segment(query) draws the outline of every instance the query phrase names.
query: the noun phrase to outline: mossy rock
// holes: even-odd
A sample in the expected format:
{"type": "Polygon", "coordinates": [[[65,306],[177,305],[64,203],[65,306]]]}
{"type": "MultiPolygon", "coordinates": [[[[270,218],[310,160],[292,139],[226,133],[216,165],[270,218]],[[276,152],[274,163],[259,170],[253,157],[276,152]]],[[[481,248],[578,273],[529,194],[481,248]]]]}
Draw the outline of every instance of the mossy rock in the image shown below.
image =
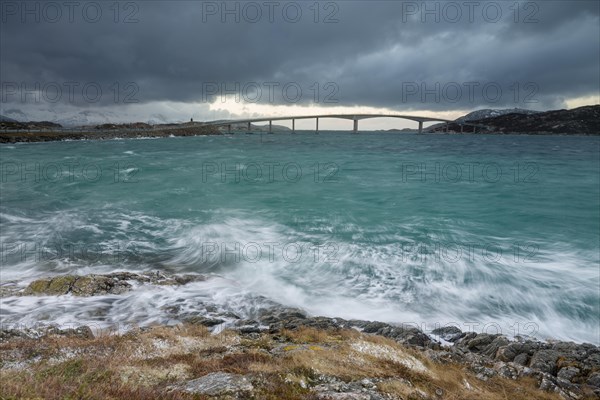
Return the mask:
{"type": "Polygon", "coordinates": [[[24,294],[45,295],[63,295],[69,293],[73,284],[77,279],[77,277],[69,275],[52,278],[41,279],[31,282],[25,290],[24,294]]]}
{"type": "Polygon", "coordinates": [[[87,296],[109,294],[119,294],[127,291],[131,286],[130,284],[124,281],[119,281],[106,276],[92,275],[87,275],[89,276],[80,277],[74,284],[71,291],[73,295],[82,296],[87,296]]]}
{"type": "Polygon", "coordinates": [[[51,280],[49,279],[41,279],[31,282],[29,285],[25,290],[26,295],[27,294],[45,294],[46,290],[47,289],[49,285],[51,280]]]}
{"type": "Polygon", "coordinates": [[[76,296],[88,296],[110,294],[120,294],[130,289],[131,285],[124,281],[120,281],[110,277],[99,275],[90,275],[81,277],[69,275],[50,278],[46,278],[37,280],[30,283],[23,293],[26,295],[59,295],[72,294],[76,296]]]}
{"type": "Polygon", "coordinates": [[[46,294],[57,295],[66,294],[70,292],[72,286],[77,279],[78,278],[74,276],[69,275],[63,276],[52,279],[46,290],[46,294]]]}
{"type": "MultiPolygon", "coordinates": [[[[88,296],[112,294],[121,294],[130,290],[132,286],[128,281],[129,280],[156,285],[163,285],[176,286],[183,285],[194,282],[206,280],[206,277],[202,275],[179,275],[155,273],[148,273],[138,274],[126,272],[101,275],[92,274],[83,276],[67,275],[39,279],[31,282],[27,288],[18,294],[21,295],[60,295],[71,294],[77,296],[88,296]]],[[[11,290],[11,288],[0,291],[0,296],[6,296],[10,295],[18,290],[16,286],[11,290]]],[[[223,322],[219,320],[215,320],[204,325],[213,326],[223,322]]]]}

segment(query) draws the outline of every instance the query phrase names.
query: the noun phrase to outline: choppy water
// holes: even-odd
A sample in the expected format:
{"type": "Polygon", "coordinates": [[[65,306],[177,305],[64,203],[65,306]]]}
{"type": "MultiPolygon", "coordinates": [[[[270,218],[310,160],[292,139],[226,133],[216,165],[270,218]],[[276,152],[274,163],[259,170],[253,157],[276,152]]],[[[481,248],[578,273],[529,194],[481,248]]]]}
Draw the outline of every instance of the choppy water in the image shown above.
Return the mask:
{"type": "Polygon", "coordinates": [[[124,296],[78,297],[11,297],[2,299],[2,324],[67,323],[125,324],[172,323],[164,308],[175,304],[204,313],[230,311],[245,317],[274,302],[303,308],[312,314],[416,324],[426,329],[453,322],[464,329],[599,343],[600,138],[596,137],[482,136],[365,133],[358,135],[338,132],[262,135],[45,143],[2,146],[1,199],[2,282],[17,280],[23,285],[37,277],[52,274],[155,270],[212,274],[215,278],[181,287],[142,287],[124,296]]]}

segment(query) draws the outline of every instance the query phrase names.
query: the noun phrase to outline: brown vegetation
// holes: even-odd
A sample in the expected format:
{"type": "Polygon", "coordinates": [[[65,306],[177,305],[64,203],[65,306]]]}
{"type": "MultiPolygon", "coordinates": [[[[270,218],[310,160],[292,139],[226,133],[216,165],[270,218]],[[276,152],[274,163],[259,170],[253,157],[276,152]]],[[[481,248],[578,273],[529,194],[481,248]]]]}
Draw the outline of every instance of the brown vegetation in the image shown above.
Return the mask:
{"type": "Polygon", "coordinates": [[[540,391],[533,379],[508,380],[501,378],[492,378],[486,381],[479,380],[464,365],[440,364],[426,358],[422,352],[407,348],[389,339],[352,330],[322,330],[306,328],[269,333],[243,335],[229,330],[213,336],[204,326],[185,325],[176,327],[156,327],[120,335],[105,335],[93,338],[69,337],[50,335],[37,339],[15,338],[1,344],[0,399],[203,399],[208,397],[176,390],[176,385],[214,372],[223,372],[248,376],[254,386],[252,393],[240,393],[238,398],[277,399],[304,399],[319,398],[316,388],[334,380],[341,382],[353,382],[366,378],[373,380],[375,392],[393,399],[475,399],[479,400],[558,399],[558,395],[540,391]]]}

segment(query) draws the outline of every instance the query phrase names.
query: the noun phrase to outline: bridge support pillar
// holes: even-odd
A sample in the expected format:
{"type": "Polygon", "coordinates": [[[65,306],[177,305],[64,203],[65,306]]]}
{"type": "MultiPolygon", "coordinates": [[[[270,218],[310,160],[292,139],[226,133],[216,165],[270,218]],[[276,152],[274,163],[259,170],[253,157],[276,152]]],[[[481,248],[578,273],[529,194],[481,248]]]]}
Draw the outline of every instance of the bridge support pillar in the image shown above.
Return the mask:
{"type": "Polygon", "coordinates": [[[358,133],[358,120],[356,119],[354,120],[353,129],[353,133],[356,134],[358,133]]]}
{"type": "Polygon", "coordinates": [[[251,131],[251,122],[248,122],[247,126],[248,124],[248,133],[252,132],[251,131]]]}
{"type": "Polygon", "coordinates": [[[423,128],[423,122],[421,121],[419,121],[418,133],[421,134],[422,134],[423,128]]]}
{"type": "Polygon", "coordinates": [[[316,129],[315,134],[318,134],[319,132],[319,119],[317,116],[316,121],[316,129]]]}
{"type": "Polygon", "coordinates": [[[229,124],[227,125],[228,129],[228,134],[231,134],[231,124],[229,124]]]}
{"type": "Polygon", "coordinates": [[[292,119],[292,134],[295,134],[295,119],[292,119]]]}
{"type": "Polygon", "coordinates": [[[269,124],[269,132],[271,135],[272,131],[272,122],[270,119],[269,124]]]}
{"type": "Polygon", "coordinates": [[[460,132],[463,133],[464,129],[464,125],[461,124],[460,127],[460,132]]]}
{"type": "Polygon", "coordinates": [[[445,123],[444,128],[444,132],[447,133],[448,133],[449,128],[449,124],[447,123],[445,123]]]}

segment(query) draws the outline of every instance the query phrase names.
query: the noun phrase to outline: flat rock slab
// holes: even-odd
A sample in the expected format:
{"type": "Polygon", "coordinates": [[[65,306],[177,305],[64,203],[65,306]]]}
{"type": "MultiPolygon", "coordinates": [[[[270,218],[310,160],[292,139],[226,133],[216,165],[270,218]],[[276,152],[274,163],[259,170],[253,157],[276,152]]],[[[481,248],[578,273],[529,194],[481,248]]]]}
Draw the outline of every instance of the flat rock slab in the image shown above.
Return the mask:
{"type": "Polygon", "coordinates": [[[219,372],[209,374],[197,379],[189,381],[183,385],[172,388],[192,394],[200,394],[212,396],[217,396],[242,392],[248,392],[253,390],[253,386],[247,378],[241,375],[219,372]]]}

